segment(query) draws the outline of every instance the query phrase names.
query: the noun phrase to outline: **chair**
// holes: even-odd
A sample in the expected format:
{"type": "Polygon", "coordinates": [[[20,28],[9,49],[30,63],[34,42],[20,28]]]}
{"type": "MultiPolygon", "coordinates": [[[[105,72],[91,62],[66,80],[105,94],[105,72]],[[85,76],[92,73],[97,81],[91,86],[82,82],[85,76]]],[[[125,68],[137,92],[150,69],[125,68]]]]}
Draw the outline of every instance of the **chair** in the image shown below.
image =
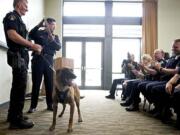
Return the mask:
{"type": "MultiPolygon", "coordinates": [[[[118,96],[118,90],[123,90],[123,86],[122,85],[125,79],[126,81],[126,78],[121,78],[121,83],[118,84],[116,88],[116,96],[118,96]]],[[[123,95],[123,91],[121,94],[121,99],[123,95]]]]}

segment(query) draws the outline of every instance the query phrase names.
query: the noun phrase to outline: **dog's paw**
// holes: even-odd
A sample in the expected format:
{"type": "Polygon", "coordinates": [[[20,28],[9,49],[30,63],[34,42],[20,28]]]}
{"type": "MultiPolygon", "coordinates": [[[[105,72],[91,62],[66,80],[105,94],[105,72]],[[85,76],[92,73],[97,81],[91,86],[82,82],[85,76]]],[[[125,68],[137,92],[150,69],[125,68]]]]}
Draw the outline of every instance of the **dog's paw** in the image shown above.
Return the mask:
{"type": "Polygon", "coordinates": [[[78,122],[83,122],[83,120],[82,119],[78,119],[78,122]]]}
{"type": "Polygon", "coordinates": [[[67,130],[68,134],[69,133],[73,132],[73,130],[74,129],[70,128],[68,129],[67,130]]]}
{"type": "Polygon", "coordinates": [[[51,131],[53,131],[55,128],[55,126],[52,126],[48,129],[51,131]]]}
{"type": "Polygon", "coordinates": [[[59,114],[58,117],[62,117],[63,115],[64,114],[59,114]]]}

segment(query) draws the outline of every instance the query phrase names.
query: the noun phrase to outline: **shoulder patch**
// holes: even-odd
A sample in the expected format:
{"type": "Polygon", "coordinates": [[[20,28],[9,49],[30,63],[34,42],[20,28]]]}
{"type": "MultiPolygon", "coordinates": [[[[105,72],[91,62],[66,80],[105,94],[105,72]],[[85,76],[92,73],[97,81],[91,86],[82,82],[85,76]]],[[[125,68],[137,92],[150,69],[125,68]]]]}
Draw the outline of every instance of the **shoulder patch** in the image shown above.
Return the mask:
{"type": "Polygon", "coordinates": [[[10,15],[8,18],[9,20],[14,21],[16,18],[16,16],[14,15],[10,15]]]}

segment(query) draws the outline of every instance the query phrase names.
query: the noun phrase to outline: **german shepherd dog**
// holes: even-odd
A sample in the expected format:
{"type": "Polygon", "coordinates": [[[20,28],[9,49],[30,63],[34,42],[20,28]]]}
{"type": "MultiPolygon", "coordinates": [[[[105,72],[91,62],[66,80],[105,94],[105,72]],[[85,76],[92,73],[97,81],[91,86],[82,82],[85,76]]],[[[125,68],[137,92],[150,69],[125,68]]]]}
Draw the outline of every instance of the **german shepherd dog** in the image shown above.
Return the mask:
{"type": "Polygon", "coordinates": [[[74,130],[72,129],[73,123],[73,118],[75,106],[75,103],[77,108],[78,114],[78,122],[83,122],[80,109],[80,92],[78,86],[74,83],[71,81],[76,78],[76,76],[71,69],[65,68],[64,68],[56,71],[56,74],[54,78],[54,82],[53,97],[53,120],[52,124],[49,129],[51,131],[55,129],[56,122],[56,118],[58,106],[58,103],[60,103],[63,105],[63,109],[61,113],[60,112],[59,117],[62,117],[64,113],[66,106],[66,104],[69,104],[70,106],[70,115],[68,127],[67,132],[71,132],[74,130]]]}

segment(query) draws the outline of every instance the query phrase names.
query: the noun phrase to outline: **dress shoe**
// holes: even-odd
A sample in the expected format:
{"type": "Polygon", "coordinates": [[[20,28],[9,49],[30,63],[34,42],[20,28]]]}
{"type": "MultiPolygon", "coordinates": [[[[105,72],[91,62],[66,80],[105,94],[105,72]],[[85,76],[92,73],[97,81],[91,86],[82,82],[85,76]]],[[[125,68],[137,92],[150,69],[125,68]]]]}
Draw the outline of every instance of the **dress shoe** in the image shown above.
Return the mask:
{"type": "Polygon", "coordinates": [[[80,100],[81,99],[85,98],[85,96],[80,96],[80,100]]]}
{"type": "Polygon", "coordinates": [[[130,105],[130,103],[126,101],[127,102],[120,103],[121,106],[126,107],[130,105]]]}
{"type": "Polygon", "coordinates": [[[121,100],[124,101],[126,100],[126,97],[124,96],[122,96],[121,100]]]}
{"type": "Polygon", "coordinates": [[[105,96],[107,99],[115,99],[115,96],[111,95],[105,96]]]}
{"type": "Polygon", "coordinates": [[[22,120],[14,122],[11,122],[9,126],[9,129],[28,129],[33,127],[34,125],[34,123],[33,122],[29,122],[25,120],[22,119],[22,120]]]}
{"type": "Polygon", "coordinates": [[[138,111],[139,109],[138,105],[132,105],[134,104],[130,105],[127,109],[126,107],[126,111],[138,111]]]}
{"type": "Polygon", "coordinates": [[[152,115],[154,116],[152,117],[159,119],[163,118],[162,117],[161,113],[162,114],[160,111],[158,111],[152,115]]]}
{"type": "MultiPolygon", "coordinates": [[[[30,119],[26,116],[23,116],[22,118],[23,120],[27,120],[30,119]]],[[[10,117],[7,117],[7,122],[10,122],[11,121],[10,117]]]]}
{"type": "Polygon", "coordinates": [[[176,127],[179,131],[180,129],[180,123],[178,122],[176,122],[175,129],[176,127]]]}
{"type": "Polygon", "coordinates": [[[153,115],[158,112],[158,110],[155,106],[155,108],[149,111],[148,113],[152,114],[153,115]]]}
{"type": "Polygon", "coordinates": [[[179,130],[180,130],[180,115],[178,113],[177,116],[176,123],[175,127],[179,130]]]}
{"type": "Polygon", "coordinates": [[[173,117],[172,111],[168,108],[164,108],[161,113],[161,121],[164,123],[169,123],[171,120],[172,115],[173,117]]]}
{"type": "Polygon", "coordinates": [[[30,108],[27,113],[34,113],[36,110],[36,108],[30,108]]]}

